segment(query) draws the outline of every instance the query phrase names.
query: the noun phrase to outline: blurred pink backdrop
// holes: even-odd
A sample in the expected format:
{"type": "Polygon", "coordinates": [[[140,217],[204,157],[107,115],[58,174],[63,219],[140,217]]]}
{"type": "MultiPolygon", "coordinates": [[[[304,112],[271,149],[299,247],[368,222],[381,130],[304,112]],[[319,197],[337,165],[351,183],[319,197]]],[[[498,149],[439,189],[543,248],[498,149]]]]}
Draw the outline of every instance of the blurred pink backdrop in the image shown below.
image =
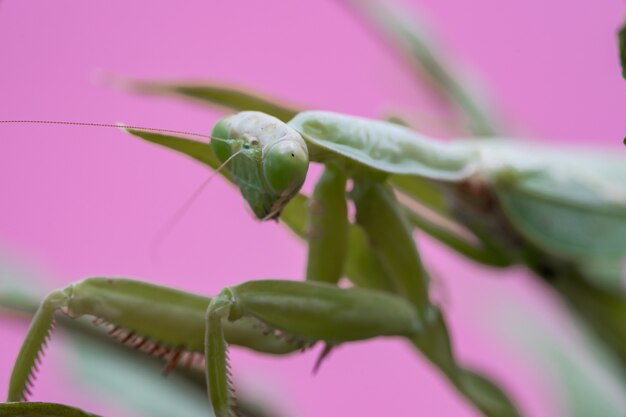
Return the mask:
{"type": "MultiPolygon", "coordinates": [[[[425,102],[423,90],[415,88],[412,74],[350,12],[335,1],[106,1],[3,1],[0,6],[0,119],[40,119],[135,123],[140,125],[208,132],[219,113],[200,106],[170,100],[129,95],[96,84],[93,76],[100,70],[144,78],[203,79],[226,81],[252,87],[306,106],[374,117],[390,107],[418,107],[425,102]]],[[[302,278],[305,259],[304,247],[277,224],[256,222],[243,204],[238,192],[216,180],[166,241],[158,265],[150,260],[149,245],[157,230],[208,174],[201,165],[113,130],[44,126],[0,126],[0,247],[12,257],[42,272],[42,292],[91,275],[129,276],[210,295],[224,286],[253,278],[302,278]]],[[[585,142],[623,151],[625,96],[617,59],[616,30],[626,10],[622,1],[570,1],[422,0],[408,3],[437,33],[442,42],[485,86],[512,134],[564,142],[585,142]]],[[[412,415],[478,416],[477,412],[448,387],[447,383],[402,341],[389,339],[343,346],[334,352],[316,377],[310,374],[317,352],[283,358],[265,357],[237,350],[232,356],[235,378],[261,384],[287,416],[412,415]]],[[[522,270],[504,274],[471,265],[423,238],[424,258],[445,284],[449,300],[446,305],[459,357],[499,379],[529,417],[564,414],[549,392],[541,368],[494,334],[493,316],[508,303],[523,302],[558,317],[558,307],[522,270]]],[[[64,402],[119,416],[115,403],[92,395],[73,395],[72,386],[57,376],[66,365],[58,359],[64,345],[61,338],[55,338],[32,399],[64,402]]],[[[0,395],[6,391],[11,367],[26,327],[0,320],[0,395]]]]}

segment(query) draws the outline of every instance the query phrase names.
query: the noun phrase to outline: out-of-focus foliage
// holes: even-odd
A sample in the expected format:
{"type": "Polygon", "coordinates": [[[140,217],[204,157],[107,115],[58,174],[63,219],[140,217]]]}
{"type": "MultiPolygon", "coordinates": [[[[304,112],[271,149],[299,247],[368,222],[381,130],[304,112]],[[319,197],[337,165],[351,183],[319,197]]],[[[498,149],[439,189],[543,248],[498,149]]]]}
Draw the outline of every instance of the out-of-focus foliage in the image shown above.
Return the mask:
{"type": "Polygon", "coordinates": [[[192,98],[202,102],[208,102],[230,109],[240,111],[258,111],[271,114],[283,121],[287,122],[302,110],[293,105],[283,103],[276,99],[270,98],[259,93],[249,92],[244,89],[219,83],[187,83],[165,82],[153,82],[137,80],[131,80],[115,76],[104,77],[104,82],[120,88],[146,94],[161,94],[177,95],[192,98]]]}
{"type": "Polygon", "coordinates": [[[398,6],[396,2],[383,2],[379,0],[343,0],[348,4],[377,29],[378,33],[392,45],[394,50],[420,74],[422,79],[428,80],[430,86],[453,106],[458,108],[464,115],[472,133],[479,136],[494,136],[499,129],[499,123],[494,116],[492,111],[485,103],[485,98],[478,94],[475,87],[466,80],[467,76],[456,70],[458,64],[451,61],[436,44],[433,35],[428,32],[425,24],[417,20],[416,10],[409,12],[398,6]]]}
{"type": "Polygon", "coordinates": [[[528,305],[527,297],[513,300],[494,300],[495,308],[501,312],[497,315],[488,317],[490,328],[506,348],[513,350],[520,359],[541,373],[541,379],[545,388],[556,394],[555,403],[563,415],[574,417],[602,416],[607,417],[622,417],[626,408],[626,373],[618,358],[613,353],[600,343],[573,317],[567,315],[567,310],[548,308],[544,305],[528,305]]]}
{"type": "Polygon", "coordinates": [[[26,417],[100,417],[94,414],[89,413],[78,408],[56,403],[38,402],[11,402],[7,403],[0,403],[0,417],[13,417],[17,416],[26,417]]]}

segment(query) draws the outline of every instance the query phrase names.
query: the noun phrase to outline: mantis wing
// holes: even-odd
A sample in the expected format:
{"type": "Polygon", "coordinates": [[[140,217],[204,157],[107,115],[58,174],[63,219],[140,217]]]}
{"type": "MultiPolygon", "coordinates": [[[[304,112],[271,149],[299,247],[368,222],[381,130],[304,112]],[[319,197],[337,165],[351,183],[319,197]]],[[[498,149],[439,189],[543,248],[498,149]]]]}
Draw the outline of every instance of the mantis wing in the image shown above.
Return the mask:
{"type": "Polygon", "coordinates": [[[499,141],[491,143],[475,143],[481,150],[481,168],[495,186],[496,192],[507,216],[522,235],[543,250],[573,260],[586,262],[593,259],[614,260],[626,257],[626,158],[591,150],[565,149],[547,149],[510,141],[499,141]]]}

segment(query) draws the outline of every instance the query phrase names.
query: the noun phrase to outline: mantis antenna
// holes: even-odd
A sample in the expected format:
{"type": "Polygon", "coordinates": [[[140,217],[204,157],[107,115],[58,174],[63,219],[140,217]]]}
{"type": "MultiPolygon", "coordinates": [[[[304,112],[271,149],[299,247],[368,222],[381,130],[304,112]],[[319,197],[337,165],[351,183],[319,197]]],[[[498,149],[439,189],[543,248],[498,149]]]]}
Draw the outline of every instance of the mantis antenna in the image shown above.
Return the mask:
{"type": "Polygon", "coordinates": [[[212,139],[222,139],[220,138],[215,138],[209,135],[177,130],[153,128],[147,127],[126,125],[122,123],[117,124],[99,123],[84,122],[62,121],[38,120],[0,120],[0,123],[5,124],[39,124],[62,125],[70,125],[79,126],[96,127],[121,128],[139,130],[157,132],[181,134],[212,139]]]}
{"type": "Polygon", "coordinates": [[[219,174],[222,169],[237,156],[246,150],[242,148],[230,156],[201,183],[168,221],[159,231],[153,240],[152,249],[152,253],[154,258],[158,259],[158,250],[161,244],[197,199],[201,193],[216,175],[219,174]]]}
{"type": "MultiPolygon", "coordinates": [[[[224,141],[228,139],[214,137],[209,135],[192,132],[168,129],[155,128],[140,126],[126,125],[122,123],[115,124],[105,123],[41,120],[0,120],[0,124],[37,124],[60,125],[67,125],[93,127],[99,127],[131,129],[155,132],[178,134],[206,138],[212,140],[220,140],[224,141]]],[[[196,189],[186,201],[159,231],[155,237],[152,244],[152,251],[153,257],[158,257],[158,250],[162,242],[189,209],[204,189],[217,174],[232,160],[244,150],[242,149],[233,154],[225,161],[205,180],[196,189]]]]}

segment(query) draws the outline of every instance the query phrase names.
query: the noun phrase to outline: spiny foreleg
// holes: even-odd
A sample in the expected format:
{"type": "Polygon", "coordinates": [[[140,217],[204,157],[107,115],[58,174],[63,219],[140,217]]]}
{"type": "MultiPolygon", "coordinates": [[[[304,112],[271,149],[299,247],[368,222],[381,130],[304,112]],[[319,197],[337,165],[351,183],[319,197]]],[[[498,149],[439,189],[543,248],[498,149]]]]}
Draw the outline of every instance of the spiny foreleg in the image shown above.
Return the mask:
{"type": "Polygon", "coordinates": [[[320,282],[306,282],[266,280],[252,281],[226,288],[211,301],[206,314],[205,354],[207,358],[206,369],[209,396],[217,417],[236,417],[234,392],[231,387],[225,333],[225,324],[231,322],[236,323],[241,320],[252,319],[262,323],[281,337],[293,338],[306,345],[321,341],[331,346],[346,342],[367,339],[380,336],[401,336],[412,338],[423,332],[424,325],[413,306],[402,298],[381,292],[360,288],[340,288],[334,285],[320,282]]]}
{"type": "MultiPolygon", "coordinates": [[[[94,316],[96,323],[106,323],[112,336],[132,347],[163,358],[167,361],[165,372],[180,363],[204,367],[204,342],[205,314],[211,298],[180,291],[143,282],[124,279],[90,278],[49,294],[42,303],[33,319],[14,366],[9,387],[8,401],[24,401],[31,395],[33,379],[40,363],[41,355],[54,324],[55,311],[59,310],[71,317],[94,316]]],[[[234,323],[224,323],[225,338],[231,343],[267,353],[281,354],[297,350],[301,345],[267,335],[265,328],[252,320],[241,320],[234,323]]]]}

